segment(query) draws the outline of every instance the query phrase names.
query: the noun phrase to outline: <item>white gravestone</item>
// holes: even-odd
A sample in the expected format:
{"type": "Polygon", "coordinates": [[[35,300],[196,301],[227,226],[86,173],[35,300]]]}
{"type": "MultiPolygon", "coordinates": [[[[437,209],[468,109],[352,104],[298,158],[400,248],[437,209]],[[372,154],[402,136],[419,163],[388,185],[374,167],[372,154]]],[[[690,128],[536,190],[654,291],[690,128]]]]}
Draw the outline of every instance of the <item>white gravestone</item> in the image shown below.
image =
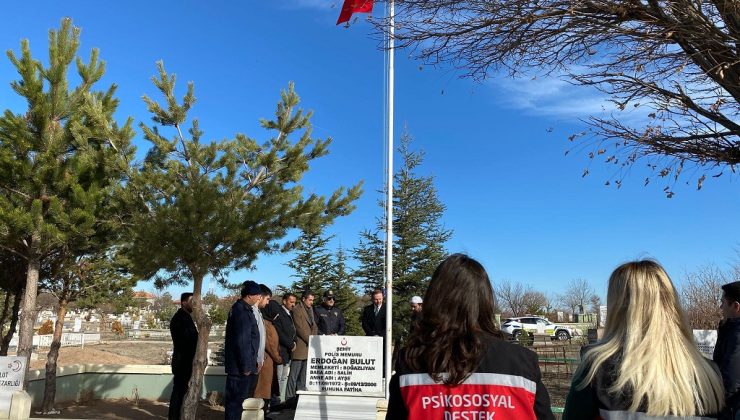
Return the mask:
{"type": "Polygon", "coordinates": [[[384,397],[383,364],[383,341],[381,337],[337,336],[310,336],[309,341],[305,391],[299,391],[298,405],[295,414],[295,419],[330,419],[334,420],[376,418],[376,402],[384,397]]]}
{"type": "Polygon", "coordinates": [[[10,413],[11,403],[11,398],[13,393],[22,389],[26,370],[26,357],[6,356],[8,357],[0,357],[0,418],[8,418],[10,413]]]}
{"type": "Polygon", "coordinates": [[[711,359],[712,358],[717,339],[717,330],[693,330],[694,338],[699,349],[702,354],[706,357],[711,359]]]}
{"type": "Polygon", "coordinates": [[[76,318],[75,319],[73,328],[73,332],[81,332],[82,322],[81,318],[78,317],[76,318]]]}
{"type": "Polygon", "coordinates": [[[378,337],[342,336],[311,336],[309,342],[306,381],[307,391],[324,393],[365,395],[372,394],[383,396],[383,339],[378,337]]]}

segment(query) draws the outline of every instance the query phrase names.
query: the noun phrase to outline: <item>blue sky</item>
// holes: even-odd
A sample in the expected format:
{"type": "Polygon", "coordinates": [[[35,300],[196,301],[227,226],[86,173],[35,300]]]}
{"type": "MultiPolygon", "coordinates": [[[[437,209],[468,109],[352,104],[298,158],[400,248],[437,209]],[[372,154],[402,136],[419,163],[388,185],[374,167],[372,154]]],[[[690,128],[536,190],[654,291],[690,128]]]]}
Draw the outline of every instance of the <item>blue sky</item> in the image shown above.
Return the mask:
{"type": "MultiPolygon", "coordinates": [[[[435,175],[440,198],[448,207],[442,223],[455,231],[448,250],[467,253],[483,262],[494,281],[505,279],[524,282],[546,292],[561,292],[571,278],[587,278],[603,296],[609,272],[622,261],[649,256],[661,261],[675,280],[705,264],[714,263],[723,268],[738,262],[739,200],[737,179],[727,176],[706,182],[700,192],[693,185],[676,184],[674,199],[665,199],[661,181],[642,186],[646,174],[637,166],[619,189],[603,186],[614,170],[575,152],[565,156],[569,135],[584,129],[578,119],[608,106],[596,92],[572,86],[556,79],[508,79],[502,76],[477,84],[452,69],[424,67],[400,50],[396,56],[396,135],[406,127],[426,156],[421,173],[435,175]],[[580,177],[587,166],[591,175],[580,177]]],[[[356,245],[359,231],[372,226],[382,210],[375,204],[384,179],[383,92],[383,54],[362,15],[350,28],[334,26],[342,0],[222,1],[33,1],[5,3],[0,32],[0,48],[18,51],[21,38],[29,38],[35,57],[46,57],[48,29],[57,28],[62,17],[69,16],[82,30],[80,55],[87,59],[91,47],[99,48],[108,68],[101,86],[117,82],[120,120],[132,115],[137,122],[150,120],[140,96],[156,94],[151,81],[157,59],[178,76],[180,93],[188,81],[194,81],[197,101],[190,115],[199,119],[206,139],[224,139],[240,132],[264,141],[268,134],[258,127],[258,118],[272,116],[281,90],[292,80],[305,108],[314,110],[314,136],[334,138],[330,155],[316,162],[305,179],[306,190],[327,194],[337,187],[365,180],[365,192],[353,214],[338,221],[329,231],[347,249],[356,245]]],[[[261,257],[254,272],[233,273],[233,281],[252,278],[270,285],[291,283],[292,270],[284,265],[291,255],[261,257]]],[[[17,76],[9,60],[0,58],[0,107],[20,112],[25,108],[7,84],[17,76]]],[[[136,143],[142,152],[147,146],[139,132],[136,143]]],[[[151,284],[142,283],[140,289],[153,290],[151,284]]],[[[182,288],[171,288],[178,295],[182,288]]]]}

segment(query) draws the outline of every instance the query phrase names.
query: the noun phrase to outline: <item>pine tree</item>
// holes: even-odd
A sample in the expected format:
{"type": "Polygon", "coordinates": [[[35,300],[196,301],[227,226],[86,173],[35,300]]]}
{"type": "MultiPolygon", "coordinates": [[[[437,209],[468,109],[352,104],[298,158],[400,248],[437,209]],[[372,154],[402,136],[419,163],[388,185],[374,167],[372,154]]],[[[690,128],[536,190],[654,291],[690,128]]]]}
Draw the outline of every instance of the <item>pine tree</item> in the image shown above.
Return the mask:
{"type": "Polygon", "coordinates": [[[151,127],[141,124],[145,137],[152,144],[144,163],[130,181],[129,199],[138,203],[143,211],[136,214],[132,224],[132,245],[128,251],[138,274],[145,278],[154,278],[157,285],[193,283],[193,314],[199,333],[192,373],[182,410],[182,419],[194,420],[203,380],[211,321],[202,307],[202,285],[206,274],[225,284],[225,273],[231,269],[252,268],[258,254],[292,250],[294,243],[284,239],[291,229],[315,231],[332,222],[335,217],[350,213],[354,208],[352,202],[360,195],[360,186],[338,189],[328,198],[315,195],[304,197],[300,181],[312,160],[327,154],[330,141],[311,138],[310,114],[297,108],[299,101],[292,84],[281,94],[274,120],[261,120],[262,127],[276,134],[263,144],[239,133],[234,139],[201,144],[202,133],[197,120],[192,120],[187,138],[182,132],[188,112],[195,103],[193,83],[189,84],[182,101],[175,98],[175,76],[166,73],[163,63],[158,62],[159,75],[152,80],[165,99],[165,107],[148,97],[144,97],[156,125],[151,127]],[[165,138],[164,130],[172,130],[172,139],[165,138]],[[297,138],[294,142],[291,135],[297,133],[297,138]]]}
{"type": "MultiPolygon", "coordinates": [[[[358,265],[353,274],[357,283],[365,294],[370,294],[373,290],[380,289],[382,290],[385,286],[385,257],[384,222],[379,220],[378,223],[379,227],[373,230],[366,229],[361,232],[359,244],[352,250],[354,259],[358,261],[358,265]]],[[[383,207],[383,202],[379,202],[380,206],[383,207]]]]}
{"type": "Polygon", "coordinates": [[[326,246],[333,236],[324,237],[322,231],[311,231],[303,233],[298,239],[295,252],[296,256],[286,264],[296,272],[293,276],[298,279],[292,283],[291,289],[300,296],[300,292],[309,291],[317,294],[329,287],[329,278],[331,267],[331,255],[326,246]]]}
{"type": "MultiPolygon", "coordinates": [[[[402,166],[394,175],[394,205],[393,282],[393,326],[394,342],[399,343],[399,339],[405,337],[410,321],[409,299],[415,295],[423,296],[429,281],[436,267],[447,255],[445,244],[452,235],[452,231],[444,227],[440,221],[446,206],[438,199],[433,176],[422,176],[416,173],[423,161],[423,152],[411,150],[412,137],[407,133],[403,133],[398,151],[401,156],[402,166]]],[[[368,293],[375,288],[382,288],[384,283],[385,246],[383,237],[385,230],[384,218],[379,218],[375,229],[362,231],[360,244],[354,251],[354,257],[359,263],[355,275],[368,293]]]]}
{"type": "MultiPolygon", "coordinates": [[[[97,212],[106,198],[110,184],[119,182],[134,152],[129,144],[133,134],[130,119],[120,127],[113,117],[119,102],[114,98],[115,84],[103,92],[92,89],[104,74],[105,64],[98,60],[98,51],[93,49],[87,63],[77,56],[80,28],[74,28],[70,19],[63,19],[59,30],[49,32],[49,65],[45,66],[32,57],[28,40],[22,41],[20,58],[10,50],[8,56],[20,75],[20,79],[11,83],[13,90],[27,101],[28,109],[18,114],[6,109],[0,121],[0,246],[26,260],[27,264],[23,308],[34,308],[42,266],[71,243],[75,243],[75,249],[100,233],[97,212]],[[80,81],[73,89],[69,84],[67,73],[74,60],[80,81]]],[[[21,312],[18,355],[30,358],[36,313],[33,309],[21,312]]]]}
{"type": "Polygon", "coordinates": [[[328,287],[335,293],[336,304],[342,311],[345,318],[347,335],[364,335],[360,320],[362,307],[360,307],[356,291],[353,286],[353,279],[351,274],[347,269],[346,263],[347,257],[345,252],[340,244],[332,259],[328,277],[329,281],[328,287]]]}

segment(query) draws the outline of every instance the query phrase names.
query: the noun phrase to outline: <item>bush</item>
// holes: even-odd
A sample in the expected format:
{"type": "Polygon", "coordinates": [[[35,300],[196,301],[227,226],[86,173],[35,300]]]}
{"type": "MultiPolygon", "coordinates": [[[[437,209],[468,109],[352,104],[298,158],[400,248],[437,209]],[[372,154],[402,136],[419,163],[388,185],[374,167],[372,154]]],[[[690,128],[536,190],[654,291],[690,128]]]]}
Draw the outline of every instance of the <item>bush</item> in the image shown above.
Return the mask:
{"type": "Polygon", "coordinates": [[[51,320],[45,320],[39,329],[38,332],[39,335],[46,335],[53,334],[53,330],[54,330],[53,324],[51,320]]]}
{"type": "Polygon", "coordinates": [[[124,333],[123,327],[122,326],[119,320],[115,320],[112,324],[111,329],[111,331],[115,333],[117,335],[123,335],[124,333]]]}

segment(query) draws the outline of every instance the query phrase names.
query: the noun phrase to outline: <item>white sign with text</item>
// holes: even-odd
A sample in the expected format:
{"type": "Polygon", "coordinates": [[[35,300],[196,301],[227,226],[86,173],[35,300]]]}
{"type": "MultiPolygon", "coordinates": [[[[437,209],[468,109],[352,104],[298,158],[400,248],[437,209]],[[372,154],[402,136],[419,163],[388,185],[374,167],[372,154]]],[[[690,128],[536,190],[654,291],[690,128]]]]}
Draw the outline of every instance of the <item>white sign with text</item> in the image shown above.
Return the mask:
{"type": "Polygon", "coordinates": [[[367,396],[371,394],[384,395],[383,370],[383,339],[379,337],[339,336],[311,336],[309,342],[306,378],[306,388],[308,392],[315,392],[325,394],[348,395],[360,395],[367,396]]]}
{"type": "Polygon", "coordinates": [[[6,356],[0,358],[0,418],[8,418],[10,410],[12,394],[17,391],[22,389],[26,370],[27,357],[6,356]]]}

